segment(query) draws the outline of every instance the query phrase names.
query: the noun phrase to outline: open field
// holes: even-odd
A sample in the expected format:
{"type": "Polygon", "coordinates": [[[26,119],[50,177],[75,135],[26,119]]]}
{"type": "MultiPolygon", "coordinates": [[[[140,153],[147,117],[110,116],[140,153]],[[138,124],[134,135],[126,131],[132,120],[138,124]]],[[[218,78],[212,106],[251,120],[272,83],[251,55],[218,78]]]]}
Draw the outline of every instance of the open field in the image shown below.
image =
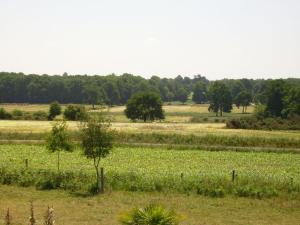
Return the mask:
{"type": "MultiPolygon", "coordinates": [[[[171,123],[175,123],[190,122],[191,118],[196,118],[198,122],[220,122],[224,121],[229,118],[247,116],[254,111],[254,106],[249,106],[246,114],[241,114],[241,108],[233,107],[232,113],[224,113],[224,117],[215,117],[215,114],[208,112],[208,105],[206,104],[197,105],[167,105],[163,106],[166,116],[165,122],[171,123]]],[[[48,112],[49,108],[49,104],[0,104],[0,107],[2,107],[9,112],[11,112],[14,110],[20,110],[24,111],[29,112],[43,111],[48,112]]],[[[105,110],[108,110],[108,114],[112,116],[115,122],[131,122],[125,117],[124,112],[125,106],[114,106],[105,110]]],[[[99,112],[99,109],[93,110],[91,105],[85,105],[89,112],[94,113],[99,112]]],[[[62,110],[64,110],[67,105],[62,105],[62,110]]]]}
{"type": "Polygon", "coordinates": [[[294,225],[300,223],[300,200],[271,199],[261,200],[245,198],[234,198],[230,197],[220,198],[211,198],[195,195],[188,196],[179,194],[118,192],[109,193],[94,197],[82,197],[60,191],[37,191],[32,188],[24,188],[8,186],[0,186],[0,224],[4,223],[3,219],[8,207],[12,215],[14,224],[24,224],[28,222],[30,201],[33,201],[37,222],[39,223],[43,217],[48,206],[53,206],[55,215],[55,220],[57,225],[101,225],[105,224],[114,225],[119,225],[118,219],[121,214],[136,206],[141,207],[153,203],[161,204],[174,209],[183,217],[182,225],[211,225],[215,224],[222,225],[294,225]]]}
{"type": "MultiPolygon", "coordinates": [[[[112,154],[101,162],[106,172],[107,188],[114,190],[139,191],[159,191],[191,193],[213,196],[234,195],[241,196],[264,197],[275,196],[288,193],[294,193],[298,195],[300,191],[300,181],[299,174],[300,154],[259,153],[217,152],[182,150],[172,150],[141,148],[115,148],[112,154]],[[238,178],[232,183],[231,170],[236,170],[238,178]]],[[[42,182],[48,182],[47,178],[52,179],[56,172],[56,154],[48,153],[44,146],[16,145],[0,145],[1,184],[11,183],[23,186],[32,185],[42,182]],[[24,159],[29,159],[29,168],[25,170],[24,159]]],[[[94,168],[91,161],[82,156],[79,150],[72,153],[61,153],[61,168],[64,172],[60,187],[65,189],[78,190],[85,190],[92,184],[94,175],[94,168]]]]}

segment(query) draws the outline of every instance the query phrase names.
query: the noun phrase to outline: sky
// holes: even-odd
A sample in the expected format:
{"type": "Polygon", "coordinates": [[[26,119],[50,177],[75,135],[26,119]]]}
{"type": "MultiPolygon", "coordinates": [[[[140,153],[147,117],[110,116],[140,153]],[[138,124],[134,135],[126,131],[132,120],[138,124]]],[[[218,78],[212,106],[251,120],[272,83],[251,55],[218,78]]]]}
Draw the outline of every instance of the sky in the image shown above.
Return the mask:
{"type": "Polygon", "coordinates": [[[201,74],[211,80],[227,78],[282,78],[293,77],[300,78],[300,0],[294,0],[125,0],[0,0],[0,71],[42,74],[83,74],[98,75],[130,73],[148,78],[154,75],[162,77],[191,76],[201,74]]]}

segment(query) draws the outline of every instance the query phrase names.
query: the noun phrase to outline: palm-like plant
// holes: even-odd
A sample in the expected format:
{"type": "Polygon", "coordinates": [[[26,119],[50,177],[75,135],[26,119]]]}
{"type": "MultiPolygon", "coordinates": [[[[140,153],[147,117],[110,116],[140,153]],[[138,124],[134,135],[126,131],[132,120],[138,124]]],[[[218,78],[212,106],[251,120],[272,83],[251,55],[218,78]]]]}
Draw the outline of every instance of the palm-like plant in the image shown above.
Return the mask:
{"type": "Polygon", "coordinates": [[[133,210],[121,217],[120,222],[124,225],[178,225],[178,218],[177,214],[173,211],[166,210],[163,206],[151,204],[152,205],[146,206],[148,207],[138,209],[138,208],[133,209],[133,210]]]}

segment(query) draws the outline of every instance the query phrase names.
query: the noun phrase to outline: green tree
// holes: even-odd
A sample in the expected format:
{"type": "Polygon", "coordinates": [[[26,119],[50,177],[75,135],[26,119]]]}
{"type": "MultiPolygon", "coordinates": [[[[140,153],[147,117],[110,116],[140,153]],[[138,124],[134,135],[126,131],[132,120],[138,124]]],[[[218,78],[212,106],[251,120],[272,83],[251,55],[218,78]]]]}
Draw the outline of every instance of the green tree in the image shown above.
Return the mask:
{"type": "Polygon", "coordinates": [[[47,146],[46,144],[47,149],[51,152],[57,152],[57,168],[59,172],[60,170],[60,152],[63,151],[72,151],[73,149],[73,147],[70,141],[69,134],[68,136],[67,130],[67,126],[65,121],[61,122],[59,122],[54,124],[51,131],[50,135],[47,137],[46,142],[47,146]]]}
{"type": "Polygon", "coordinates": [[[87,114],[86,110],[84,106],[76,105],[68,105],[64,111],[64,117],[65,119],[74,121],[78,120],[82,120],[86,119],[87,115],[87,114]]]}
{"type": "Polygon", "coordinates": [[[209,91],[209,98],[210,102],[209,111],[212,111],[216,113],[216,117],[217,116],[220,114],[221,117],[223,114],[223,112],[231,112],[232,108],[232,99],[231,94],[228,88],[223,82],[217,81],[210,86],[209,91]]]}
{"type": "Polygon", "coordinates": [[[87,103],[91,104],[93,109],[95,109],[95,105],[98,104],[104,104],[105,101],[107,101],[106,98],[105,94],[102,88],[94,84],[92,84],[87,86],[86,86],[84,90],[85,99],[87,103]]]}
{"type": "Polygon", "coordinates": [[[54,101],[56,102],[52,102],[50,105],[48,119],[51,120],[52,120],[57,116],[61,114],[61,107],[59,103],[60,102],[54,101]]]}
{"type": "Polygon", "coordinates": [[[189,93],[185,88],[181,87],[180,87],[175,94],[176,100],[180,101],[183,105],[186,101],[187,101],[189,93]]]}
{"type": "Polygon", "coordinates": [[[284,109],[282,113],[284,117],[286,117],[290,115],[297,114],[295,115],[300,115],[300,87],[293,87],[295,88],[291,88],[288,93],[284,98],[284,109]]]}
{"type": "Polygon", "coordinates": [[[143,93],[138,93],[132,96],[128,101],[126,105],[125,114],[129,119],[134,120],[142,120],[145,122],[148,120],[153,121],[157,119],[161,120],[165,118],[164,113],[162,107],[163,103],[160,97],[157,93],[149,92],[141,92],[143,93]]]}
{"type": "Polygon", "coordinates": [[[123,215],[120,219],[120,222],[124,225],[178,225],[178,216],[174,211],[170,211],[159,205],[156,205],[152,204],[144,208],[136,208],[132,210],[128,213],[123,215]]]}
{"type": "Polygon", "coordinates": [[[95,116],[89,118],[85,121],[81,123],[80,130],[80,136],[82,149],[84,154],[88,159],[92,159],[96,172],[96,176],[97,192],[104,190],[104,185],[101,183],[99,167],[101,159],[106,157],[111,151],[113,147],[113,134],[110,129],[110,122],[101,112],[95,116]]]}
{"type": "Polygon", "coordinates": [[[234,102],[238,108],[241,106],[242,106],[242,113],[245,113],[247,109],[248,105],[249,106],[251,102],[251,95],[250,93],[246,91],[243,91],[241,92],[235,97],[234,102]]]}
{"type": "Polygon", "coordinates": [[[274,81],[270,81],[267,85],[266,92],[267,103],[266,104],[266,112],[272,116],[281,116],[282,111],[284,108],[284,98],[286,94],[287,91],[286,84],[283,80],[272,80],[274,81]]]}
{"type": "Polygon", "coordinates": [[[204,82],[198,81],[200,82],[197,82],[193,90],[193,95],[192,99],[194,102],[199,104],[203,103],[207,101],[207,91],[206,84],[204,82]]]}

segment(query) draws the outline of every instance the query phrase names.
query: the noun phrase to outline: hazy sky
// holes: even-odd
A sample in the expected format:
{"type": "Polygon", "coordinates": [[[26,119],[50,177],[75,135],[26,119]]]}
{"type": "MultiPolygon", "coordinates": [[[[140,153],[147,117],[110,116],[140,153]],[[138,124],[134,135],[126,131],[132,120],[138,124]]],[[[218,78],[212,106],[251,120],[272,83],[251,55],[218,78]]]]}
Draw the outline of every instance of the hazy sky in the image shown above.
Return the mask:
{"type": "Polygon", "coordinates": [[[126,72],[147,77],[154,75],[165,77],[174,77],[180,74],[186,76],[201,74],[210,79],[231,78],[259,78],[300,77],[300,0],[118,0],[0,0],[0,71],[34,73],[61,74],[65,72],[72,74],[103,74],[115,73],[120,74],[126,72]]]}

